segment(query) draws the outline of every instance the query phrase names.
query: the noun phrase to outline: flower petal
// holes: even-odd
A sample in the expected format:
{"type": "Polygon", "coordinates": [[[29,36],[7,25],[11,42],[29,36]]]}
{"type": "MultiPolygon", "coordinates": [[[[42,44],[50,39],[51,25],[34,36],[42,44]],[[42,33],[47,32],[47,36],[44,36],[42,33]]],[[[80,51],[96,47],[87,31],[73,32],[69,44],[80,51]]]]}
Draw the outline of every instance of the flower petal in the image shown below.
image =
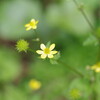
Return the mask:
{"type": "Polygon", "coordinates": [[[26,24],[25,27],[29,27],[30,25],[31,24],[26,24]]]}
{"type": "Polygon", "coordinates": [[[45,48],[46,48],[44,44],[41,44],[40,47],[43,51],[45,48]]]}
{"type": "Polygon", "coordinates": [[[93,70],[94,70],[98,67],[95,65],[90,68],[93,70]]]}
{"type": "Polygon", "coordinates": [[[46,54],[42,54],[41,57],[43,59],[45,59],[47,55],[46,54]]]}
{"type": "Polygon", "coordinates": [[[26,31],[30,30],[31,28],[32,27],[28,27],[27,29],[26,27],[26,31]]]}
{"type": "Polygon", "coordinates": [[[50,46],[50,50],[53,50],[55,48],[55,44],[53,44],[50,46]]]}
{"type": "Polygon", "coordinates": [[[51,51],[50,54],[55,54],[59,51],[51,51]]]}
{"type": "Polygon", "coordinates": [[[100,68],[98,68],[94,70],[97,72],[100,72],[100,68]]]}
{"type": "Polygon", "coordinates": [[[36,29],[37,28],[36,24],[35,26],[32,26],[32,29],[36,29]]]}
{"type": "Polygon", "coordinates": [[[31,22],[35,22],[35,19],[31,19],[31,22]]]}
{"type": "Polygon", "coordinates": [[[37,50],[36,53],[41,54],[43,54],[43,51],[41,50],[37,50]]]}
{"type": "Polygon", "coordinates": [[[48,58],[53,58],[54,56],[52,54],[48,54],[48,58]]]}
{"type": "Polygon", "coordinates": [[[35,24],[38,24],[39,21],[36,21],[35,24]]]}

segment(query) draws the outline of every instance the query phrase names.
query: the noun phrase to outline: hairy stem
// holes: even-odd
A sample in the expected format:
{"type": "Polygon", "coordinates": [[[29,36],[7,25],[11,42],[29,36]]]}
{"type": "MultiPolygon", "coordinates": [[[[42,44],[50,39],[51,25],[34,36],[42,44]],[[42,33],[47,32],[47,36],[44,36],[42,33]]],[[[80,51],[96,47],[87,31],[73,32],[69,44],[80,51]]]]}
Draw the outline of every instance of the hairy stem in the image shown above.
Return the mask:
{"type": "Polygon", "coordinates": [[[75,4],[77,7],[78,9],[79,7],[79,9],[87,22],[92,30],[94,31],[94,27],[88,17],[86,13],[83,8],[84,7],[80,7],[80,6],[76,0],[73,0],[75,4]]]}

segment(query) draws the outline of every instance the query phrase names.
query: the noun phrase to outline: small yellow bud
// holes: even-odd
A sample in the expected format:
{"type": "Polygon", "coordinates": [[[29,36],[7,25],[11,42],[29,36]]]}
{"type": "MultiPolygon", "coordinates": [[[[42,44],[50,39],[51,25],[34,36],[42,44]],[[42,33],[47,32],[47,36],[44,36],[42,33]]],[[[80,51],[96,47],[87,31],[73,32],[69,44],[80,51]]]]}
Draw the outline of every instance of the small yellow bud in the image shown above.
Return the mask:
{"type": "Polygon", "coordinates": [[[42,84],[38,81],[34,79],[32,79],[31,81],[30,79],[29,86],[32,90],[36,90],[40,89],[41,85],[42,84]]]}
{"type": "Polygon", "coordinates": [[[100,73],[100,62],[96,64],[91,67],[91,69],[98,73],[99,71],[100,73]]]}

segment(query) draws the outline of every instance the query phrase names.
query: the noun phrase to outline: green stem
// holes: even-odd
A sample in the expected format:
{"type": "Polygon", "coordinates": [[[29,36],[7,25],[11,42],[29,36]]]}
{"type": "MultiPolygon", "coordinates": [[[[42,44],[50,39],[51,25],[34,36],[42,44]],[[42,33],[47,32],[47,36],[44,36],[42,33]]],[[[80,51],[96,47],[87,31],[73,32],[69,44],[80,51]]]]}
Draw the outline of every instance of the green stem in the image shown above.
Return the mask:
{"type": "Polygon", "coordinates": [[[70,66],[63,62],[59,60],[57,61],[60,65],[61,63],[64,67],[65,66],[71,70],[76,73],[81,77],[84,77],[84,75],[73,67],[70,66]]]}
{"type": "Polygon", "coordinates": [[[37,31],[35,29],[34,32],[35,34],[36,38],[35,36],[36,39],[32,41],[40,42],[41,44],[41,38],[40,40],[39,35],[37,31]]]}
{"type": "Polygon", "coordinates": [[[38,34],[36,30],[34,30],[36,37],[37,38],[38,38],[38,34]]]}
{"type": "Polygon", "coordinates": [[[91,22],[88,17],[83,8],[84,7],[80,7],[80,6],[76,0],[73,0],[77,7],[78,9],[79,7],[79,9],[87,22],[92,30],[94,31],[94,27],[91,23],[91,22]]]}
{"type": "Polygon", "coordinates": [[[73,1],[82,14],[88,24],[92,30],[92,34],[99,40],[97,41],[100,41],[98,37],[95,32],[95,28],[92,24],[87,15],[83,8],[84,7],[80,5],[77,1],[78,0],[73,0],[73,1]]]}

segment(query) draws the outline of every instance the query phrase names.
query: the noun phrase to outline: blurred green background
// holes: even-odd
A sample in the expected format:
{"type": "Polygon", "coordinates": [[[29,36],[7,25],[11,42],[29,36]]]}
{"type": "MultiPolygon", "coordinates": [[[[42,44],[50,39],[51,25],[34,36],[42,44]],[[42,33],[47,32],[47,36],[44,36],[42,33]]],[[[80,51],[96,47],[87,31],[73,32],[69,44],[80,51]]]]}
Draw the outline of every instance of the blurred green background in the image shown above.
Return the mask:
{"type": "MultiPolygon", "coordinates": [[[[86,66],[95,64],[98,53],[98,42],[96,38],[91,34],[91,29],[82,15],[78,10],[76,6],[72,0],[0,0],[0,100],[72,100],[70,96],[70,89],[76,88],[80,90],[82,95],[81,94],[80,100],[91,100],[91,91],[88,82],[83,83],[84,79],[82,80],[74,73],[67,68],[61,65],[52,65],[49,61],[45,60],[38,59],[37,54],[31,53],[30,52],[26,53],[18,53],[15,47],[16,41],[20,39],[25,39],[31,43],[30,47],[35,50],[39,49],[39,42],[34,42],[31,40],[35,38],[34,31],[30,30],[31,31],[25,31],[24,25],[29,22],[33,18],[40,21],[39,22],[37,30],[39,37],[45,45],[49,40],[52,43],[56,43],[56,50],[61,51],[61,60],[65,61],[67,64],[77,68],[81,73],[87,74],[86,66]],[[28,84],[31,79],[38,79],[42,84],[42,88],[37,91],[32,92],[29,88],[28,84]]],[[[100,33],[100,0],[78,0],[80,3],[84,3],[85,9],[90,21],[94,25],[99,37],[100,33]]],[[[100,100],[100,83],[96,86],[98,93],[98,100],[100,100]]]]}

